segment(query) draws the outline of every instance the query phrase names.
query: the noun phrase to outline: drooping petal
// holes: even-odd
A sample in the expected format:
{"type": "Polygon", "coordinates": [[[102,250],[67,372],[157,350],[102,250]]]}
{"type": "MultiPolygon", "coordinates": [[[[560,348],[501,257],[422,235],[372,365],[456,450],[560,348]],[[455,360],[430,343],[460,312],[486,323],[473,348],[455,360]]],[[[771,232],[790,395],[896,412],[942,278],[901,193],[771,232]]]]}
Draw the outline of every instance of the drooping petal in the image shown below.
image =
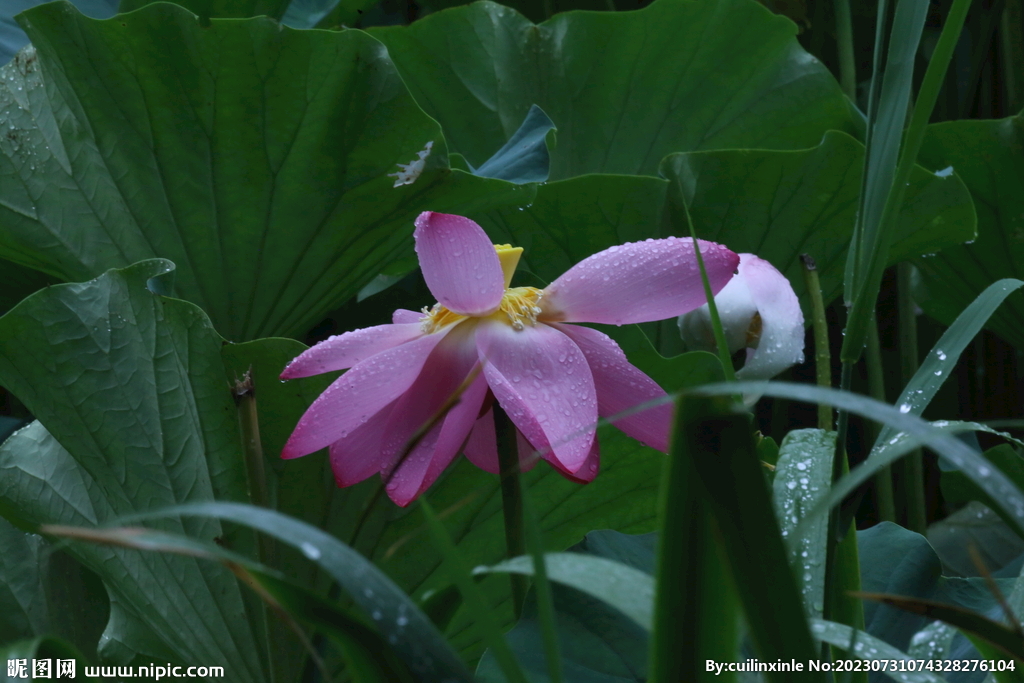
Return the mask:
{"type": "Polygon", "coordinates": [[[386,490],[389,496],[397,504],[404,507],[428,489],[459,453],[473,427],[488,387],[482,373],[464,393],[461,400],[448,414],[441,423],[433,428],[389,477],[389,481],[386,490]]]}
{"type": "Polygon", "coordinates": [[[804,340],[805,336],[803,315],[797,298],[788,279],[769,262],[754,255],[745,255],[740,268],[761,319],[761,332],[756,348],[748,357],[744,367],[737,371],[737,378],[750,380],[769,379],[795,364],[803,362],[804,340]]]}
{"type": "Polygon", "coordinates": [[[586,484],[591,482],[597,476],[599,469],[600,456],[598,440],[595,437],[589,453],[583,465],[575,472],[571,472],[562,466],[556,459],[545,457],[554,469],[564,477],[576,483],[586,484]]]}
{"type": "Polygon", "coordinates": [[[393,324],[399,324],[420,323],[425,313],[403,309],[398,309],[393,312],[392,318],[393,324]]]}
{"type": "Polygon", "coordinates": [[[338,487],[351,486],[378,472],[383,460],[381,445],[385,425],[389,418],[394,401],[347,435],[330,445],[330,462],[338,487]]]}
{"type": "Polygon", "coordinates": [[[461,216],[424,211],[416,220],[414,236],[421,269],[428,288],[442,306],[455,313],[471,316],[482,316],[494,312],[500,303],[504,292],[504,278],[498,256],[493,245],[481,227],[471,220],[461,216]]]}
{"type": "Polygon", "coordinates": [[[381,352],[420,337],[424,334],[421,325],[417,323],[383,325],[351,331],[340,335],[330,337],[308,349],[288,364],[280,376],[281,379],[295,379],[349,368],[366,359],[381,352]]]}
{"type": "MultiPolygon", "coordinates": [[[[678,316],[704,304],[706,300],[692,238],[670,238],[626,244],[608,249],[588,257],[565,272],[544,290],[542,320],[551,321],[604,323],[617,325],[665,319],[678,316]]],[[[724,246],[698,239],[712,291],[716,293],[723,288],[735,272],[739,257],[724,246]]]]}
{"type": "Polygon", "coordinates": [[[399,505],[406,505],[428,486],[453,459],[473,428],[487,391],[487,385],[482,373],[473,377],[474,368],[478,362],[471,324],[457,327],[434,349],[419,376],[409,389],[397,402],[384,431],[382,474],[386,482],[386,492],[399,505]],[[461,389],[458,401],[439,422],[432,427],[403,458],[410,441],[437,416],[461,389]],[[467,388],[462,386],[466,380],[471,380],[467,388]],[[431,466],[435,459],[439,465],[431,466]]]}
{"type": "Polygon", "coordinates": [[[282,452],[282,458],[299,457],[316,451],[338,441],[360,426],[403,393],[412,385],[434,347],[447,335],[448,329],[427,335],[377,354],[355,365],[326,389],[314,402],[299,421],[282,452]]]}
{"type": "MultiPolygon", "coordinates": [[[[739,379],[769,379],[795,364],[803,361],[804,334],[803,317],[798,300],[788,280],[771,263],[752,254],[742,254],[737,274],[715,298],[730,354],[748,348],[746,364],[736,374],[739,379]]],[[[712,351],[716,349],[708,305],[705,305],[679,318],[680,333],[689,348],[712,351]]]]}
{"type": "MultiPolygon", "coordinates": [[[[557,328],[572,339],[584,354],[593,374],[597,395],[599,417],[607,418],[654,400],[666,397],[666,392],[648,376],[630,363],[616,342],[606,335],[596,330],[580,326],[557,324],[557,328]]],[[[613,420],[613,424],[628,435],[647,445],[663,452],[667,451],[673,416],[672,404],[667,403],[613,420]]]]}
{"type": "Polygon", "coordinates": [[[553,456],[569,471],[574,473],[584,464],[593,442],[597,417],[597,404],[593,378],[584,356],[572,340],[553,327],[542,324],[517,330],[499,321],[483,321],[477,329],[477,346],[488,382],[497,400],[519,430],[534,444],[551,443],[553,456]]]}

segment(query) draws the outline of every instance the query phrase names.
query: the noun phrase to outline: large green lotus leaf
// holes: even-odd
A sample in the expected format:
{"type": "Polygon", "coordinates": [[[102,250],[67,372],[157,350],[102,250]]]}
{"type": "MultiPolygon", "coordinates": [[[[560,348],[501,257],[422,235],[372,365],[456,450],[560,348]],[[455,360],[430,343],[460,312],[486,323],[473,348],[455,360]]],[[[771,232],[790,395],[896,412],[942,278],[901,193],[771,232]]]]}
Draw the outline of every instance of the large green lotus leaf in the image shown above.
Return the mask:
{"type": "MultiPolygon", "coordinates": [[[[839,294],[857,206],[864,151],[862,144],[844,134],[830,131],[816,148],[792,152],[745,150],[678,154],[666,159],[661,171],[670,180],[671,229],[674,234],[688,234],[682,202],[687,202],[698,236],[725,244],[738,253],[752,252],[769,261],[786,275],[800,298],[805,312],[811,311],[802,272],[801,254],[809,254],[815,259],[826,302],[839,294]]],[[[969,191],[957,177],[938,177],[918,166],[912,173],[889,256],[891,264],[975,239],[976,218],[969,191]]]]}
{"type": "Polygon", "coordinates": [[[452,147],[475,166],[492,156],[518,127],[533,104],[540,105],[559,129],[549,177],[554,180],[590,173],[656,174],[660,160],[669,153],[705,149],[750,148],[792,149],[813,146],[828,129],[856,130],[848,103],[826,68],[797,44],[795,25],[751,0],[707,2],[660,0],[636,12],[570,12],[536,25],[512,9],[487,1],[439,12],[407,27],[380,27],[368,32],[382,40],[417,101],[441,124],[452,147]]]}
{"type": "Polygon", "coordinates": [[[44,633],[49,625],[49,617],[44,584],[46,543],[42,538],[34,534],[26,533],[5,520],[0,518],[0,547],[3,551],[0,555],[0,642],[7,642],[44,633]]]}
{"type": "MultiPolygon", "coordinates": [[[[244,18],[260,16],[267,16],[281,21],[290,3],[289,0],[176,0],[175,4],[181,5],[202,18],[244,18]]],[[[129,13],[152,3],[154,0],[121,0],[118,6],[118,13],[129,13]]]]}
{"type": "Polygon", "coordinates": [[[0,545],[4,550],[0,565],[0,643],[20,637],[41,636],[58,636],[70,642],[92,659],[96,656],[98,642],[108,621],[109,610],[107,593],[98,577],[70,555],[48,543],[37,535],[21,531],[0,517],[0,545]]]}
{"type": "Polygon", "coordinates": [[[424,209],[462,213],[507,201],[529,201],[533,189],[449,169],[441,129],[412,100],[382,45],[362,32],[292,31],[269,19],[213,20],[205,24],[183,8],[161,2],[107,21],[88,20],[66,4],[51,3],[19,15],[34,43],[0,72],[0,120],[6,124],[0,139],[0,256],[68,280],[81,280],[158,255],[177,263],[176,293],[206,310],[223,336],[238,341],[272,335],[296,335],[358,290],[398,254],[409,250],[413,219],[424,209]],[[423,161],[421,174],[409,173],[397,188],[399,165],[423,161]]]}
{"type": "MultiPolygon", "coordinates": [[[[661,168],[668,180],[641,176],[588,175],[539,186],[534,203],[524,208],[499,209],[471,214],[495,240],[525,247],[520,273],[524,283],[543,287],[584,257],[622,242],[690,233],[680,199],[685,196],[699,236],[721,243],[738,252],[753,252],[770,261],[788,277],[808,311],[800,254],[809,253],[816,259],[825,295],[830,299],[839,294],[857,204],[864,149],[859,142],[844,133],[829,132],[816,148],[796,151],[741,150],[698,152],[670,155],[661,168]]],[[[940,178],[918,167],[912,177],[891,254],[892,262],[949,247],[974,238],[975,219],[970,194],[958,178],[940,178]]]]}
{"type": "MultiPolygon", "coordinates": [[[[50,523],[93,526],[113,518],[190,501],[247,499],[242,453],[233,400],[223,375],[221,340],[202,311],[195,305],[152,293],[174,268],[168,261],[152,260],[79,284],[58,285],[33,295],[0,319],[0,381],[14,392],[41,422],[19,431],[0,447],[0,503],[5,514],[31,524],[50,523]]],[[[112,597],[131,618],[119,621],[125,630],[138,621],[182,662],[222,664],[239,680],[264,681],[263,648],[257,646],[261,620],[231,574],[214,565],[189,558],[171,558],[85,544],[71,546],[74,556],[101,577],[112,597]]],[[[166,520],[166,530],[210,540],[220,537],[244,553],[253,541],[245,532],[228,533],[213,519],[166,520]]],[[[116,640],[133,643],[133,634],[120,633],[116,640]]]]}
{"type": "MultiPolygon", "coordinates": [[[[996,121],[958,121],[929,126],[918,161],[933,170],[951,172],[962,179],[972,194],[978,214],[978,237],[975,242],[915,260],[924,289],[915,293],[924,310],[944,324],[950,324],[963,309],[989,285],[997,279],[1008,277],[1024,279],[1024,194],[1020,191],[1024,183],[1024,118],[1018,116],[996,121]]],[[[991,318],[987,327],[1018,347],[1024,346],[1024,299],[1014,295],[991,318]]]]}

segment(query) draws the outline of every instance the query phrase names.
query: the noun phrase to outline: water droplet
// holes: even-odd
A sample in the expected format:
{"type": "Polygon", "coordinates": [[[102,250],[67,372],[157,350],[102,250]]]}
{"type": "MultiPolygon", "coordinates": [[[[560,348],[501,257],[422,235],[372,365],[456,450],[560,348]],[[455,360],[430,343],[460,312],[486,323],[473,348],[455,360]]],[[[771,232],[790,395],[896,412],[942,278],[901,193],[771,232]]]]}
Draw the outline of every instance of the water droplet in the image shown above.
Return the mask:
{"type": "Polygon", "coordinates": [[[321,550],[309,542],[302,542],[300,545],[300,549],[306,557],[312,560],[318,560],[321,556],[321,550]]]}

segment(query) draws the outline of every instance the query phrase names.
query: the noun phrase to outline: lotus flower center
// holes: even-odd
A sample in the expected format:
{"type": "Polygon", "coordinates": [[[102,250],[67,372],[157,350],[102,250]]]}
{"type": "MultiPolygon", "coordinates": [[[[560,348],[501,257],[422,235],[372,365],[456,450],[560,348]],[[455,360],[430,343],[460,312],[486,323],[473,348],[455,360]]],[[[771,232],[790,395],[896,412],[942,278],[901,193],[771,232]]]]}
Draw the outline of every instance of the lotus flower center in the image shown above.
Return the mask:
{"type": "MultiPolygon", "coordinates": [[[[505,290],[497,311],[487,316],[505,321],[516,330],[523,330],[527,324],[534,326],[537,322],[537,318],[542,312],[540,304],[544,291],[533,287],[523,287],[509,288],[512,278],[524,249],[506,245],[494,245],[502,268],[505,290]]],[[[425,307],[421,310],[424,316],[420,319],[423,331],[428,334],[435,332],[447,326],[461,321],[470,317],[450,311],[439,303],[429,309],[425,307]]]]}
{"type": "Polygon", "coordinates": [[[519,287],[506,289],[500,304],[499,311],[505,314],[510,325],[516,330],[523,330],[527,323],[531,326],[536,326],[537,318],[542,312],[540,304],[544,291],[533,287],[519,287]]]}

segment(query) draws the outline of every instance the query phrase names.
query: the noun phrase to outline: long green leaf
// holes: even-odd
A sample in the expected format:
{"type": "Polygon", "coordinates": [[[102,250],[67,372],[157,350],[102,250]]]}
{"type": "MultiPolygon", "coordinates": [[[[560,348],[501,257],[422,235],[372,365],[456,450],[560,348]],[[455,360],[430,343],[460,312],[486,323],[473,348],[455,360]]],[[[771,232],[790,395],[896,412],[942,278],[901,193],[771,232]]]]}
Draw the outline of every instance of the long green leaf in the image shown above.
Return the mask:
{"type": "Polygon", "coordinates": [[[1024,662],[1024,633],[987,618],[970,610],[936,601],[895,595],[870,593],[859,593],[858,597],[884,603],[917,614],[923,615],[930,619],[937,619],[955,626],[980,638],[997,648],[1005,655],[1024,662]]]}
{"type": "Polygon", "coordinates": [[[780,446],[773,484],[773,504],[787,548],[789,563],[798,579],[801,590],[805,612],[809,618],[821,618],[824,605],[825,577],[825,554],[828,519],[823,516],[811,519],[805,524],[800,523],[820,499],[827,495],[832,482],[832,461],[835,450],[835,432],[825,432],[815,428],[789,431],[780,446]]]}
{"type": "Polygon", "coordinates": [[[239,504],[210,502],[179,506],[128,518],[135,520],[156,519],[164,517],[195,516],[231,521],[266,533],[300,550],[335,579],[362,610],[372,618],[418,679],[426,681],[446,680],[471,681],[472,677],[446,641],[429,620],[403,592],[381,571],[356,551],[327,533],[300,521],[270,510],[239,504]]]}
{"type": "Polygon", "coordinates": [[[809,403],[824,403],[876,421],[904,432],[908,435],[903,444],[889,452],[884,458],[874,457],[863,463],[837,482],[828,496],[811,515],[822,513],[840,502],[856,488],[879,470],[920,445],[927,446],[956,466],[969,478],[998,502],[1001,509],[1020,531],[1024,531],[1024,494],[1001,472],[993,469],[985,459],[965,444],[916,416],[901,412],[893,407],[863,396],[831,389],[781,382],[739,382],[732,384],[708,385],[686,391],[698,395],[728,395],[740,391],[803,401],[809,403]]]}
{"type": "MultiPolygon", "coordinates": [[[[1003,279],[989,285],[957,318],[944,333],[921,363],[917,371],[904,388],[896,404],[902,412],[921,415],[938,390],[952,373],[963,351],[979,332],[1009,295],[1024,286],[1024,281],[1013,279],[1003,279]]],[[[873,447],[872,454],[895,436],[895,430],[890,427],[883,427],[873,447]]]]}
{"type": "MultiPolygon", "coordinates": [[[[851,308],[842,350],[842,360],[847,363],[860,357],[869,319],[873,311],[893,236],[893,226],[902,205],[907,183],[921,147],[927,126],[967,13],[972,0],[954,0],[938,43],[931,57],[906,136],[894,178],[888,186],[878,188],[885,191],[884,207],[876,224],[865,223],[864,232],[853,242],[860,263],[853,267],[858,271],[851,274],[848,268],[846,299],[851,308]]],[[[913,59],[920,36],[918,21],[923,22],[927,3],[914,0],[921,16],[906,20],[907,25],[898,35],[894,24],[894,41],[900,41],[897,47],[906,63],[901,64],[901,74],[905,67],[908,72],[904,85],[909,96],[913,59]]],[[[878,204],[867,205],[865,197],[861,207],[863,212],[878,204]]],[[[896,114],[901,117],[906,110],[905,104],[896,114]]],[[[900,0],[901,7],[912,0],[900,0]]],[[[901,13],[897,9],[897,23],[901,13]]],[[[855,257],[852,249],[851,260],[855,257]]]]}
{"type": "MultiPolygon", "coordinates": [[[[897,662],[911,660],[909,656],[885,642],[861,631],[856,631],[846,625],[824,620],[814,619],[811,625],[812,632],[819,638],[831,644],[849,651],[853,642],[852,652],[869,660],[887,660],[888,667],[897,662]]],[[[901,683],[945,683],[944,679],[928,671],[899,671],[897,666],[892,669],[887,668],[882,672],[890,678],[901,683]]]]}
{"type": "Polygon", "coordinates": [[[276,609],[285,609],[290,617],[298,618],[316,627],[339,642],[355,664],[357,680],[385,683],[391,681],[410,682],[409,673],[395,656],[390,647],[375,629],[359,617],[278,575],[273,570],[218,545],[193,538],[137,527],[94,529],[76,527],[44,525],[40,533],[64,538],[154,552],[200,558],[225,565],[276,609]]]}
{"type": "Polygon", "coordinates": [[[929,3],[919,0],[900,0],[897,6],[888,41],[884,40],[887,2],[880,2],[876,38],[874,71],[868,113],[867,155],[865,159],[860,203],[853,240],[847,259],[845,283],[845,300],[849,306],[858,299],[867,282],[872,263],[877,257],[887,258],[880,250],[884,238],[881,220],[886,200],[893,188],[904,125],[911,93],[914,61],[929,3]],[[881,52],[888,43],[884,65],[881,61],[881,52]]]}
{"type": "MultiPolygon", "coordinates": [[[[639,570],[609,559],[576,553],[545,553],[545,564],[550,580],[569,586],[597,598],[618,609],[648,631],[652,629],[653,613],[654,582],[651,576],[639,570]]],[[[474,574],[500,573],[517,573],[531,576],[535,573],[531,558],[524,556],[511,559],[494,565],[474,568],[474,574]]]]}
{"type": "Polygon", "coordinates": [[[453,581],[462,593],[463,601],[468,603],[501,669],[509,683],[526,683],[526,677],[499,628],[498,623],[486,601],[486,596],[474,582],[469,568],[441,521],[427,501],[421,501],[421,506],[433,537],[445,559],[453,581]]]}
{"type": "MultiPolygon", "coordinates": [[[[797,583],[791,571],[781,533],[773,511],[759,460],[756,456],[749,414],[737,412],[729,401],[705,401],[685,394],[678,405],[674,440],[662,499],[666,509],[660,537],[658,582],[651,670],[653,681],[701,680],[700,659],[705,659],[691,630],[713,629],[715,624],[696,620],[712,616],[701,608],[715,603],[719,594],[708,595],[695,579],[701,579],[707,556],[723,551],[758,655],[766,661],[816,659],[818,651],[809,633],[797,583]],[[773,588],[765,592],[761,587],[767,584],[773,588]]],[[[739,393],[752,383],[727,383],[739,393]]],[[[770,680],[786,680],[777,674],[768,673],[770,680]]],[[[716,617],[720,620],[733,618],[728,613],[716,617]]]]}

